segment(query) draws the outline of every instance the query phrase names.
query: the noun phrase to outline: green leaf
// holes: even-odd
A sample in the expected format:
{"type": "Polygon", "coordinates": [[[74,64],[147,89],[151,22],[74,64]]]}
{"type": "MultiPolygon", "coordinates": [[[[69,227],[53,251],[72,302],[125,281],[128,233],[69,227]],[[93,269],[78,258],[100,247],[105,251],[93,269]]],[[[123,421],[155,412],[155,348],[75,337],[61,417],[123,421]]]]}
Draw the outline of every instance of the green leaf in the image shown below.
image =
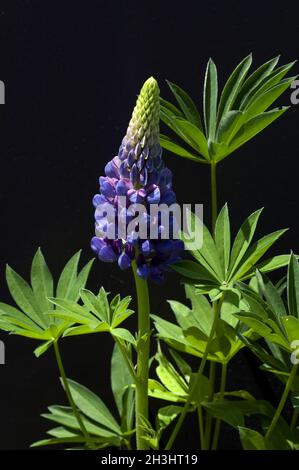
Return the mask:
{"type": "MultiPolygon", "coordinates": [[[[80,428],[77,420],[73,414],[72,410],[68,407],[59,406],[50,406],[49,409],[50,413],[46,413],[41,415],[43,417],[49,420],[67,427],[75,430],[80,431],[80,428]]],[[[97,436],[102,437],[108,438],[117,436],[115,432],[104,428],[95,424],[85,417],[86,416],[80,415],[87,431],[88,432],[97,436]]]]}
{"type": "Polygon", "coordinates": [[[202,404],[205,409],[214,417],[226,422],[231,426],[236,427],[244,424],[244,418],[242,413],[237,406],[233,406],[235,402],[226,400],[217,400],[213,402],[203,402],[202,404]]]}
{"type": "Polygon", "coordinates": [[[248,101],[258,88],[259,86],[266,77],[268,77],[277,64],[280,56],[274,58],[263,64],[250,75],[245,81],[242,86],[235,104],[236,109],[240,109],[241,103],[249,102],[248,101]]]}
{"type": "Polygon", "coordinates": [[[165,135],[161,134],[160,135],[160,143],[163,148],[177,155],[188,159],[196,162],[207,163],[207,161],[203,158],[202,158],[198,155],[194,154],[191,152],[182,147],[171,139],[165,135]]]}
{"type": "Polygon", "coordinates": [[[42,328],[47,327],[48,322],[46,316],[41,315],[41,313],[31,288],[24,279],[15,272],[11,267],[7,265],[6,272],[6,278],[10,293],[18,306],[31,318],[42,328]]]}
{"type": "Polygon", "coordinates": [[[124,394],[127,388],[131,386],[132,382],[132,377],[118,345],[115,344],[113,351],[111,362],[111,384],[114,397],[120,416],[122,416],[123,410],[123,400],[124,394]]]}
{"type": "Polygon", "coordinates": [[[50,445],[56,445],[70,443],[84,443],[86,439],[82,436],[76,436],[74,437],[58,438],[54,438],[44,439],[34,442],[30,447],[32,448],[50,445]]]}
{"type": "Polygon", "coordinates": [[[186,398],[172,393],[161,384],[157,381],[152,379],[149,379],[148,384],[148,395],[155,398],[164,400],[172,402],[184,402],[186,398]]]}
{"type": "MultiPolygon", "coordinates": [[[[202,311],[195,312],[179,302],[175,301],[168,301],[176,317],[176,320],[183,330],[187,330],[187,329],[195,326],[200,329],[201,325],[200,316],[202,311]]],[[[212,318],[212,312],[210,309],[210,318],[212,318]]],[[[208,329],[210,326],[208,324],[208,329]]]]}
{"type": "Polygon", "coordinates": [[[217,283],[217,278],[210,273],[206,268],[195,262],[190,260],[182,260],[172,265],[173,269],[182,275],[188,278],[196,280],[209,281],[217,283]]]}
{"type": "Polygon", "coordinates": [[[190,97],[183,89],[167,80],[167,83],[176,99],[187,120],[189,121],[202,130],[202,125],[200,116],[196,106],[193,101],[190,97]]]}
{"type": "MultiPolygon", "coordinates": [[[[64,332],[63,337],[70,336],[74,336],[88,334],[93,334],[103,332],[109,332],[110,328],[108,324],[104,322],[101,322],[97,327],[85,325],[72,327],[69,328],[64,332]]],[[[71,317],[71,314],[70,316],[66,315],[67,318],[71,317]]],[[[76,321],[75,318],[74,321],[76,321]]]]}
{"type": "Polygon", "coordinates": [[[103,304],[91,291],[82,288],[80,291],[80,296],[88,310],[92,312],[99,320],[104,322],[108,322],[107,313],[104,307],[103,308],[103,304]]]}
{"type": "Polygon", "coordinates": [[[260,290],[264,296],[268,305],[277,318],[287,314],[283,301],[277,290],[273,284],[268,277],[257,272],[256,274],[260,290]]]}
{"type": "Polygon", "coordinates": [[[172,365],[165,357],[161,352],[157,352],[156,358],[159,364],[156,369],[157,375],[166,389],[167,389],[175,395],[182,397],[186,396],[188,392],[188,388],[185,381],[179,374],[172,365]]]}
{"type": "Polygon", "coordinates": [[[94,262],[94,258],[93,258],[85,265],[79,273],[71,291],[69,298],[71,300],[78,301],[78,300],[80,296],[80,290],[85,287],[91,268],[94,262]]]}
{"type": "Polygon", "coordinates": [[[106,319],[107,323],[111,324],[111,313],[108,298],[108,296],[103,287],[101,287],[98,296],[98,300],[101,306],[100,309],[102,313],[106,319]]]}
{"type": "Polygon", "coordinates": [[[86,325],[96,328],[99,325],[100,321],[90,313],[87,309],[80,305],[76,303],[66,299],[60,298],[48,298],[51,302],[63,311],[56,310],[51,314],[57,317],[61,318],[86,325]]]}
{"type": "Polygon", "coordinates": [[[237,267],[242,258],[250,244],[254,235],[259,218],[261,213],[263,209],[259,209],[250,215],[243,223],[239,231],[238,232],[232,247],[230,263],[229,267],[230,279],[232,278],[237,267]]]}
{"type": "Polygon", "coordinates": [[[106,427],[110,430],[118,434],[120,433],[120,429],[119,425],[107,407],[101,399],[87,388],[72,380],[68,378],[68,382],[73,399],[75,403],[82,412],[88,417],[100,424],[106,427]]]}
{"type": "Polygon", "coordinates": [[[47,298],[53,296],[53,279],[40,248],[39,247],[33,259],[31,270],[31,283],[33,291],[36,301],[39,306],[41,312],[44,312],[54,308],[47,298]]]}
{"type": "Polygon", "coordinates": [[[188,381],[191,376],[192,372],[192,370],[188,363],[185,361],[179,353],[172,349],[170,349],[169,352],[172,357],[174,360],[176,365],[181,373],[185,378],[188,381]]]}
{"type": "Polygon", "coordinates": [[[241,279],[246,279],[254,275],[256,271],[257,270],[262,273],[267,273],[283,267],[289,264],[290,255],[277,255],[279,256],[274,256],[259,263],[254,267],[246,273],[246,275],[241,279]]]}
{"type": "Polygon", "coordinates": [[[209,161],[209,152],[207,143],[206,139],[204,135],[200,129],[190,122],[182,118],[178,117],[174,117],[173,120],[176,129],[179,129],[181,136],[191,147],[202,155],[209,161]]]}
{"type": "Polygon", "coordinates": [[[257,97],[280,82],[280,81],[288,72],[293,66],[296,63],[294,62],[287,64],[278,68],[274,70],[263,79],[259,86],[250,92],[246,98],[242,102],[240,106],[240,110],[246,110],[257,97]]]}
{"type": "Polygon", "coordinates": [[[73,287],[77,278],[77,273],[78,265],[81,253],[80,249],[67,263],[64,268],[59,279],[57,287],[57,291],[56,296],[59,298],[72,300],[71,295],[73,287]]]}
{"type": "Polygon", "coordinates": [[[199,217],[194,214],[190,212],[187,219],[188,231],[189,233],[193,233],[195,231],[198,233],[202,232],[202,244],[201,248],[192,251],[192,255],[197,259],[204,268],[210,272],[212,276],[219,280],[221,282],[224,277],[223,267],[221,265],[217,249],[213,238],[207,227],[203,224],[199,217]]]}
{"type": "MultiPolygon", "coordinates": [[[[217,138],[216,136],[218,142],[224,142],[228,145],[232,139],[240,128],[244,121],[244,115],[241,111],[231,110],[224,114],[223,115],[220,121],[217,132],[217,138]]],[[[217,152],[216,155],[217,157],[217,152]]],[[[220,157],[221,159],[221,154],[220,157]]]]}
{"type": "Polygon", "coordinates": [[[206,134],[210,140],[214,139],[215,135],[217,120],[217,106],[218,88],[217,69],[215,64],[211,58],[210,58],[207,64],[205,76],[203,98],[204,120],[205,124],[206,134]]]}
{"type": "Polygon", "coordinates": [[[219,142],[209,141],[209,151],[212,161],[216,162],[220,161],[224,158],[230,153],[230,149],[228,144],[224,142],[219,142]]]}
{"type": "Polygon", "coordinates": [[[244,312],[240,312],[235,314],[235,316],[260,335],[267,338],[271,335],[272,330],[265,324],[254,315],[249,313],[244,312]]]}
{"type": "Polygon", "coordinates": [[[291,84],[297,77],[291,77],[281,81],[280,83],[271,88],[267,90],[262,94],[257,96],[257,98],[250,103],[245,112],[246,120],[247,122],[251,118],[258,115],[262,113],[271,106],[271,105],[285,90],[289,88],[291,84]]]}
{"type": "Polygon", "coordinates": [[[113,328],[115,329],[111,329],[111,333],[113,337],[114,336],[123,340],[124,340],[133,345],[136,345],[136,341],[132,334],[131,334],[129,330],[122,328],[113,328]]]}
{"type": "Polygon", "coordinates": [[[269,249],[288,229],[283,229],[274,232],[263,237],[256,242],[249,248],[244,257],[241,261],[239,266],[237,268],[237,272],[233,275],[237,279],[241,279],[255,264],[269,249]]]}
{"type": "Polygon", "coordinates": [[[43,331],[42,327],[34,321],[27,315],[14,307],[4,303],[0,303],[0,318],[7,320],[11,325],[11,326],[16,325],[26,329],[31,330],[42,333],[43,331]]]}
{"type": "Polygon", "coordinates": [[[131,296],[126,296],[126,297],[122,299],[118,298],[117,302],[114,305],[114,298],[110,305],[110,310],[112,310],[112,327],[114,328],[116,327],[127,318],[135,312],[127,307],[130,305],[132,299],[131,296]]]}
{"type": "Polygon", "coordinates": [[[288,306],[290,314],[296,316],[299,320],[299,267],[298,262],[294,254],[291,253],[288,270],[287,281],[288,306]]]}
{"type": "Polygon", "coordinates": [[[196,325],[208,336],[210,332],[212,326],[213,320],[213,311],[211,306],[206,297],[198,293],[196,288],[190,285],[185,285],[186,298],[190,300],[192,305],[192,314],[194,318],[194,325],[196,325]]]}
{"type": "Polygon", "coordinates": [[[164,341],[173,348],[179,351],[196,356],[197,357],[202,357],[202,351],[198,351],[186,338],[183,333],[182,329],[178,326],[159,317],[155,315],[151,315],[155,323],[155,326],[158,332],[158,337],[163,338],[164,341]]]}
{"type": "Polygon", "coordinates": [[[291,344],[294,341],[299,341],[299,320],[293,316],[289,315],[287,316],[283,316],[281,317],[281,321],[285,329],[289,343],[291,344]]]}
{"type": "Polygon", "coordinates": [[[276,108],[258,115],[252,118],[243,125],[237,133],[231,142],[229,149],[229,153],[231,153],[251,139],[284,113],[289,107],[283,107],[280,109],[276,108]]]}
{"type": "Polygon", "coordinates": [[[34,350],[34,353],[36,357],[39,357],[43,354],[53,345],[54,341],[55,340],[50,340],[43,343],[38,347],[34,350]]]}
{"type": "Polygon", "coordinates": [[[244,450],[266,450],[267,448],[264,436],[261,435],[261,434],[254,430],[247,428],[243,426],[239,426],[238,429],[239,429],[239,433],[242,444],[244,450]]]}
{"type": "Polygon", "coordinates": [[[165,108],[161,108],[160,115],[163,122],[167,125],[184,141],[194,150],[195,150],[204,156],[209,161],[209,156],[207,142],[205,137],[201,130],[188,121],[171,113],[165,108]]]}
{"type": "Polygon", "coordinates": [[[230,248],[231,244],[230,237],[230,225],[228,209],[227,204],[225,204],[218,215],[215,227],[215,243],[219,254],[220,264],[224,267],[225,277],[228,271],[230,255],[230,248]]]}
{"type": "Polygon", "coordinates": [[[182,411],[182,407],[174,405],[169,405],[159,409],[157,416],[156,423],[157,429],[164,429],[170,425],[177,417],[182,411]]]}
{"type": "MultiPolygon", "coordinates": [[[[278,370],[283,370],[285,369],[285,365],[281,360],[277,358],[272,355],[261,346],[258,342],[249,340],[249,339],[243,336],[241,338],[244,343],[260,360],[262,362],[266,365],[278,370]]],[[[275,347],[277,347],[276,344],[275,347]]]]}
{"type": "Polygon", "coordinates": [[[203,406],[215,417],[221,419],[229,424],[234,427],[244,426],[244,416],[248,416],[256,414],[266,416],[272,418],[274,411],[273,407],[267,402],[263,400],[256,400],[252,399],[248,400],[234,400],[218,399],[211,402],[203,402],[203,406]]]}
{"type": "Polygon", "coordinates": [[[166,100],[160,97],[160,104],[162,109],[162,107],[164,108],[172,114],[182,117],[184,117],[183,113],[174,105],[166,100]]]}
{"type": "Polygon", "coordinates": [[[245,79],[247,73],[250,67],[252,60],[252,55],[250,54],[242,60],[238,66],[235,69],[227,81],[224,87],[222,92],[218,109],[218,113],[217,117],[219,123],[224,113],[232,109],[235,101],[237,97],[239,91],[245,79]]]}
{"type": "Polygon", "coordinates": [[[193,374],[191,378],[190,385],[190,390],[193,390],[193,393],[191,395],[191,400],[195,402],[198,405],[202,404],[203,401],[208,399],[212,392],[210,380],[205,376],[203,374],[197,375],[198,374],[193,374]],[[195,380],[197,383],[194,390],[193,389],[194,384],[195,380]]]}

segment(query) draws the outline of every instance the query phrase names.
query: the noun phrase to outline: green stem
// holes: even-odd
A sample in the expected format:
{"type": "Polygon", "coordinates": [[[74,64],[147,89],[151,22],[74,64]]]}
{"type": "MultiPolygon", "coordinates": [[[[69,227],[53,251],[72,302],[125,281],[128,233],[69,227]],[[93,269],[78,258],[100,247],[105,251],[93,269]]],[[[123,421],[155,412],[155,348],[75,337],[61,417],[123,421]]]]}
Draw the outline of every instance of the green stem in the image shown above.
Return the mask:
{"type": "MultiPolygon", "coordinates": [[[[210,363],[209,380],[210,384],[211,392],[208,398],[208,402],[212,402],[214,397],[215,380],[216,372],[216,363],[212,361],[210,363]]],[[[210,444],[212,428],[213,418],[211,414],[207,413],[206,423],[205,438],[205,446],[208,451],[210,444]]],[[[214,304],[214,309],[216,309],[217,305],[217,301],[214,304]]],[[[214,310],[214,315],[216,311],[217,310],[214,310]]]]}
{"type": "Polygon", "coordinates": [[[296,410],[294,410],[291,421],[290,428],[292,430],[294,430],[295,429],[298,417],[298,411],[296,410]]]}
{"type": "MultiPolygon", "coordinates": [[[[208,357],[209,351],[210,346],[215,334],[217,324],[220,312],[219,306],[216,310],[211,330],[201,362],[192,387],[190,392],[188,396],[182,411],[165,448],[165,450],[170,450],[180,430],[183,423],[188,412],[189,406],[194,395],[194,393],[197,388],[201,374],[203,373],[206,362],[208,357]]],[[[220,305],[221,301],[217,304],[220,305]]]]}
{"type": "MultiPolygon", "coordinates": [[[[220,392],[219,396],[221,400],[224,398],[225,389],[226,385],[227,369],[227,364],[225,363],[223,365],[222,363],[221,379],[220,392]]],[[[217,449],[220,431],[221,425],[221,419],[217,419],[216,421],[214,434],[212,446],[212,450],[216,450],[217,449]]]]}
{"type": "Polygon", "coordinates": [[[148,388],[149,366],[150,340],[150,313],[149,298],[147,282],[138,276],[137,271],[136,262],[133,262],[132,266],[134,275],[137,295],[138,307],[138,331],[137,354],[137,373],[135,383],[135,404],[136,426],[136,441],[138,450],[146,450],[149,448],[148,444],[144,438],[144,424],[143,419],[148,419],[148,388]]]}
{"type": "Polygon", "coordinates": [[[88,433],[78,410],[72,396],[66,376],[59,349],[57,341],[54,341],[54,347],[55,355],[58,367],[63,384],[65,392],[67,396],[70,405],[72,409],[81,431],[86,441],[90,448],[94,448],[94,445],[88,433]]]}
{"type": "Polygon", "coordinates": [[[212,213],[212,232],[214,235],[217,216],[217,172],[216,170],[217,166],[216,162],[212,162],[211,165],[211,193],[212,213]]]}
{"type": "Polygon", "coordinates": [[[294,364],[292,368],[284,389],[284,391],[282,395],[279,403],[270,425],[265,436],[266,438],[270,438],[275,428],[281,414],[286,402],[294,380],[297,372],[298,366],[298,364],[294,364]]]}
{"type": "Polygon", "coordinates": [[[201,450],[205,450],[204,432],[203,416],[202,407],[200,404],[197,409],[198,416],[198,420],[200,435],[200,442],[201,450]]]}

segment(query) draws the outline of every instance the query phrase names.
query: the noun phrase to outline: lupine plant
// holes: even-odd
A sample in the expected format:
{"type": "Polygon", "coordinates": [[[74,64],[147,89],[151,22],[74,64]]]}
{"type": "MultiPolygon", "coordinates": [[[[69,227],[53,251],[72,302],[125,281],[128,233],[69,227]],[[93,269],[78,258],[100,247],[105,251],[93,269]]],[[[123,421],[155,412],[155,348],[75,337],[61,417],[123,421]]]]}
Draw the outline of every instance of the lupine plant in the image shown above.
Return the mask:
{"type": "Polygon", "coordinates": [[[32,261],[30,285],[8,265],[5,278],[16,306],[0,303],[0,329],[40,341],[34,352],[38,358],[53,347],[61,381],[68,403],[63,405],[51,405],[42,416],[56,425],[48,431],[49,438],[36,442],[32,446],[61,445],[68,449],[98,450],[108,447],[145,450],[179,447],[180,435],[188,413],[197,413],[199,450],[218,449],[222,422],[238,430],[242,447],[246,450],[299,449],[299,429],[297,425],[299,406],[298,346],[299,342],[299,266],[295,253],[272,256],[266,253],[287,229],[277,230],[255,241],[254,236],[262,210],[258,209],[246,219],[233,238],[231,232],[228,204],[217,210],[217,165],[283,114],[288,107],[268,109],[297,77],[284,78],[295,63],[277,67],[279,57],[270,60],[249,74],[252,58],[250,54],[232,72],[218,98],[218,82],[216,64],[210,59],[207,65],[203,91],[203,113],[199,110],[187,93],[174,83],[168,82],[177,104],[161,99],[155,78],[149,78],[142,87],[127,130],[116,156],[108,162],[99,181],[99,192],[92,198],[95,209],[95,233],[90,243],[98,262],[118,263],[119,269],[133,272],[137,298],[136,331],[131,331],[124,325],[128,317],[135,317],[130,296],[110,295],[102,285],[96,293],[85,288],[94,259],[78,272],[80,252],[76,253],[65,266],[55,288],[52,275],[39,248],[32,261]],[[117,411],[117,417],[94,392],[67,377],[58,345],[74,335],[109,334],[115,343],[111,358],[111,387],[117,411]],[[162,159],[162,147],[170,153],[211,167],[212,226],[208,228],[196,214],[189,214],[189,227],[180,228],[173,212],[168,210],[176,201],[171,172],[162,159]],[[276,378],[283,389],[277,409],[269,401],[256,399],[247,390],[228,390],[226,378],[232,360],[245,347],[258,358],[262,370],[276,378]],[[158,313],[150,310],[150,283],[163,284],[170,272],[185,287],[186,303],[168,300],[158,313]],[[202,235],[202,245],[190,252],[186,250],[190,226],[202,235]],[[276,285],[270,278],[271,272],[287,267],[287,272],[276,285]],[[248,427],[247,416],[260,416],[260,425],[255,429],[248,427]],[[293,417],[288,422],[282,414],[286,406],[293,406],[293,417]],[[151,400],[161,404],[154,418],[149,412],[151,400]],[[169,135],[159,134],[160,117],[169,131],[169,135]],[[169,306],[173,314],[171,322],[164,317],[169,306]],[[136,223],[136,210],[143,212],[136,223]],[[157,204],[161,212],[151,211],[157,204]]]}

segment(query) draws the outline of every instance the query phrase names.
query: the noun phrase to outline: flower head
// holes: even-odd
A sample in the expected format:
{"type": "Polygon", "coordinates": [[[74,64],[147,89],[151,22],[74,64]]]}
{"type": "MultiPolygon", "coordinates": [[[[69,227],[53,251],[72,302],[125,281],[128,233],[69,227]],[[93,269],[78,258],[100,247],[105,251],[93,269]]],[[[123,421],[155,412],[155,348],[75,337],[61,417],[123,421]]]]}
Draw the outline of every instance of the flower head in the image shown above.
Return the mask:
{"type": "Polygon", "coordinates": [[[164,274],[171,264],[180,259],[179,254],[183,247],[183,243],[179,240],[174,238],[176,231],[176,224],[172,212],[168,213],[165,225],[165,218],[158,212],[153,215],[151,209],[155,205],[164,205],[164,210],[176,202],[175,194],[172,190],[172,173],[165,165],[162,159],[162,151],[159,141],[159,89],[156,80],[151,77],[143,85],[131,118],[126,134],[121,143],[118,154],[105,166],[105,176],[100,177],[100,193],[94,196],[93,203],[95,207],[96,235],[91,242],[91,246],[100,260],[108,262],[117,261],[121,269],[127,269],[135,258],[139,276],[144,279],[150,279],[158,283],[164,282],[164,274]],[[143,208],[142,213],[139,217],[139,230],[141,225],[146,228],[146,234],[140,232],[133,223],[136,215],[136,207],[143,208]],[[152,237],[147,234],[153,229],[158,236],[152,237]]]}

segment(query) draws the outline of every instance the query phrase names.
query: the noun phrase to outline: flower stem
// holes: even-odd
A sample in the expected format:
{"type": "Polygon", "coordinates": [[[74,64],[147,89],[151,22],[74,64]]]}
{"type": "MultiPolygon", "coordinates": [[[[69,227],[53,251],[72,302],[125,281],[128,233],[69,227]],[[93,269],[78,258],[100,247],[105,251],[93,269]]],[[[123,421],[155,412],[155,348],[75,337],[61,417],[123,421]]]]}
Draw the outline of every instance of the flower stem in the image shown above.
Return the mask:
{"type": "MultiPolygon", "coordinates": [[[[215,380],[216,372],[216,363],[214,362],[210,362],[210,364],[209,379],[211,392],[208,398],[208,402],[212,402],[214,397],[215,380]]],[[[209,450],[212,428],[213,418],[211,414],[207,413],[206,419],[205,440],[205,446],[206,450],[209,450]]],[[[215,302],[214,305],[214,315],[217,307],[217,302],[215,302]]]]}
{"type": "MultiPolygon", "coordinates": [[[[223,399],[224,397],[226,383],[227,371],[227,364],[225,363],[223,365],[222,363],[221,376],[220,394],[219,395],[220,399],[223,399]]],[[[216,450],[217,449],[220,431],[221,425],[221,419],[217,419],[215,424],[215,428],[212,446],[212,450],[216,450]]]]}
{"type": "Polygon", "coordinates": [[[284,389],[284,390],[277,408],[270,425],[265,436],[266,438],[270,438],[275,428],[281,414],[286,402],[294,380],[297,372],[298,366],[298,364],[294,364],[292,368],[284,389]]]}
{"type": "Polygon", "coordinates": [[[175,427],[173,431],[165,448],[165,450],[170,450],[179,432],[187,414],[189,407],[195,391],[198,385],[200,377],[204,370],[205,365],[207,360],[211,343],[214,338],[214,336],[220,312],[220,306],[221,302],[218,302],[212,326],[210,333],[203,356],[192,387],[175,427]]]}
{"type": "MultiPolygon", "coordinates": [[[[211,204],[212,226],[212,235],[215,236],[215,229],[217,217],[217,166],[216,162],[211,162],[211,204]]],[[[205,440],[205,448],[209,450],[212,429],[212,425],[213,419],[212,415],[207,413],[206,421],[205,440]]],[[[212,362],[211,361],[210,366],[209,377],[211,389],[211,393],[209,397],[209,402],[213,401],[214,393],[215,382],[216,368],[216,363],[212,362]]],[[[217,301],[214,304],[214,316],[217,308],[217,301]]]]}
{"type": "Polygon", "coordinates": [[[136,398],[135,403],[136,429],[136,441],[138,450],[146,450],[149,448],[148,444],[144,438],[144,425],[143,420],[148,418],[148,388],[149,366],[150,338],[150,313],[149,298],[147,282],[139,277],[137,273],[136,263],[135,260],[132,264],[135,281],[138,305],[138,331],[137,354],[137,373],[135,381],[136,398]]]}
{"type": "Polygon", "coordinates": [[[81,431],[87,443],[90,448],[94,448],[94,445],[88,433],[78,410],[72,396],[66,376],[59,349],[57,341],[54,341],[54,347],[55,355],[58,367],[63,384],[65,392],[67,396],[70,405],[72,409],[81,431]]]}
{"type": "Polygon", "coordinates": [[[202,406],[200,405],[199,404],[197,409],[198,417],[198,421],[200,433],[200,446],[201,450],[205,450],[204,430],[203,417],[202,406]]]}

